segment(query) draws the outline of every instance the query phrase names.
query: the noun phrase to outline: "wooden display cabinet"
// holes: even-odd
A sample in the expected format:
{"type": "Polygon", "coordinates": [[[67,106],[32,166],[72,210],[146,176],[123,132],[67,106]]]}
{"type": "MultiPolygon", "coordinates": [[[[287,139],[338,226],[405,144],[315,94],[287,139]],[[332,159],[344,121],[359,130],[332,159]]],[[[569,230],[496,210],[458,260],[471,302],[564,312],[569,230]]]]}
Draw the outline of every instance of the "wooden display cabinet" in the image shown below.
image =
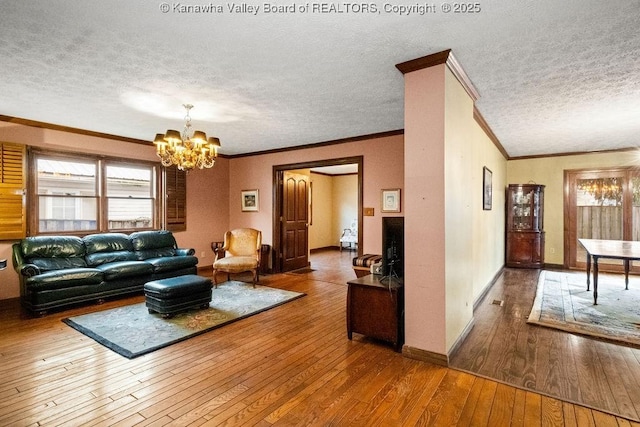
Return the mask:
{"type": "Polygon", "coordinates": [[[544,203],[544,185],[530,184],[510,184],[507,189],[506,229],[506,266],[511,267],[540,268],[544,265],[544,234],[543,225],[544,203]]]}

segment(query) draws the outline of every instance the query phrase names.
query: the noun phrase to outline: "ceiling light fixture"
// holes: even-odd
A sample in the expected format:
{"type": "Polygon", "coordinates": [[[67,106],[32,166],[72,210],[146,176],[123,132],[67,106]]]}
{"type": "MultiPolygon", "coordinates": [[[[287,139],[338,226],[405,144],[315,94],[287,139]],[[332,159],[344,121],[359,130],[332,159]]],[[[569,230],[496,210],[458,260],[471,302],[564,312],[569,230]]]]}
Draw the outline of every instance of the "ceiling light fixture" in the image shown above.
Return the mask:
{"type": "Polygon", "coordinates": [[[207,138],[206,133],[198,130],[192,131],[190,111],[194,106],[190,104],[182,104],[186,111],[185,122],[183,130],[181,135],[177,130],[168,129],[165,134],[157,134],[153,142],[156,146],[156,152],[163,166],[167,166],[176,165],[178,169],[187,171],[196,168],[200,169],[213,167],[217,156],[217,150],[221,146],[219,138],[213,137],[207,138]]]}

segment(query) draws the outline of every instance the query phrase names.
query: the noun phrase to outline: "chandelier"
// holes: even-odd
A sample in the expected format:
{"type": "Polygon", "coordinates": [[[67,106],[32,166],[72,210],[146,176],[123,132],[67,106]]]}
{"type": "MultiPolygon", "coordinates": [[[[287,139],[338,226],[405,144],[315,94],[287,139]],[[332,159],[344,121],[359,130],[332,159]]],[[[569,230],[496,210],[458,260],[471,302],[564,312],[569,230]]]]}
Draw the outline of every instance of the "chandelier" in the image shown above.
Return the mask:
{"type": "Polygon", "coordinates": [[[588,193],[599,205],[619,205],[622,200],[622,184],[619,178],[612,178],[588,179],[579,180],[577,185],[578,189],[588,193]]]}
{"type": "Polygon", "coordinates": [[[200,169],[213,167],[217,156],[217,150],[221,146],[219,138],[213,137],[207,138],[206,133],[198,130],[193,131],[191,123],[190,111],[194,106],[190,104],[182,104],[186,111],[185,122],[183,130],[181,135],[177,130],[170,129],[164,134],[157,134],[153,142],[156,147],[156,152],[163,166],[167,166],[176,165],[178,169],[187,171],[196,168],[200,169]]]}

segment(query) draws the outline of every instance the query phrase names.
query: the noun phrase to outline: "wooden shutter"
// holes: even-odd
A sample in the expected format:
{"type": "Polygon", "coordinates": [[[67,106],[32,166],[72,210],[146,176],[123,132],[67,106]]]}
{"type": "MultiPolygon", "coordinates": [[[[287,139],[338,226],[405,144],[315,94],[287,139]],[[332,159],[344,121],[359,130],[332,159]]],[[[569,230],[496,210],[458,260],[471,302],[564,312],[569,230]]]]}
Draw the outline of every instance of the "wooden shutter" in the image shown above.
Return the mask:
{"type": "Polygon", "coordinates": [[[175,166],[164,168],[166,176],[166,229],[170,231],[186,231],[186,172],[178,170],[175,166]]]}
{"type": "Polygon", "coordinates": [[[0,240],[14,240],[26,237],[26,208],[25,204],[26,184],[25,171],[26,147],[23,145],[4,143],[0,143],[0,240]]]}

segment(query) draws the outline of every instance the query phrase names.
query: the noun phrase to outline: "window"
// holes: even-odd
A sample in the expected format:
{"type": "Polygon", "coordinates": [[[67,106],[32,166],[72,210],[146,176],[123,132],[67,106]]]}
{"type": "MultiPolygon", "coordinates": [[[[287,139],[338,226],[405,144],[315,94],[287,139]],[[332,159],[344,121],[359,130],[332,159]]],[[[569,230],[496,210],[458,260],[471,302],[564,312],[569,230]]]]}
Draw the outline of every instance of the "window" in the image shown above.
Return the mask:
{"type": "Polygon", "coordinates": [[[36,187],[38,210],[38,218],[37,233],[73,231],[98,231],[98,160],[83,161],[77,160],[58,159],[38,156],[36,160],[36,187]]]}
{"type": "Polygon", "coordinates": [[[35,152],[33,158],[36,179],[33,186],[35,194],[33,212],[38,213],[31,218],[31,234],[119,231],[129,231],[155,228],[157,224],[157,191],[156,178],[158,166],[154,164],[75,156],[62,156],[45,153],[35,152]]]}
{"type": "Polygon", "coordinates": [[[138,167],[115,164],[107,164],[106,169],[107,216],[109,230],[148,228],[153,228],[155,196],[153,181],[153,170],[150,166],[138,167]]]}

